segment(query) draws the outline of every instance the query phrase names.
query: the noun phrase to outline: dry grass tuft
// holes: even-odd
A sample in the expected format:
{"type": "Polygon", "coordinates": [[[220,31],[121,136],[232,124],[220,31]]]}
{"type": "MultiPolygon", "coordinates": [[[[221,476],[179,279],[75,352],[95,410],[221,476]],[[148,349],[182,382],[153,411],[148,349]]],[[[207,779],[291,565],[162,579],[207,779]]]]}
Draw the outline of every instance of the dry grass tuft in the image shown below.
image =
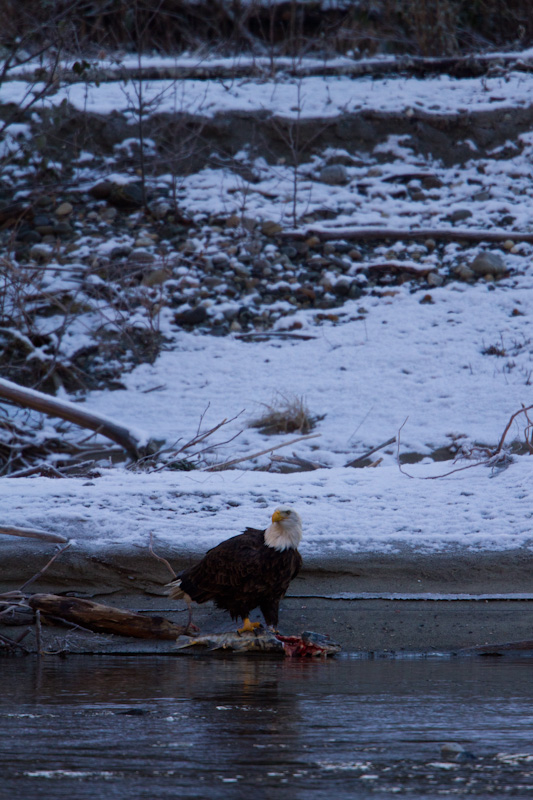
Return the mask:
{"type": "Polygon", "coordinates": [[[250,427],[258,428],[261,432],[268,435],[298,432],[304,435],[310,432],[319,420],[323,419],[325,415],[319,416],[312,416],[303,397],[279,395],[269,404],[262,404],[265,410],[263,414],[249,422],[250,427]]]}

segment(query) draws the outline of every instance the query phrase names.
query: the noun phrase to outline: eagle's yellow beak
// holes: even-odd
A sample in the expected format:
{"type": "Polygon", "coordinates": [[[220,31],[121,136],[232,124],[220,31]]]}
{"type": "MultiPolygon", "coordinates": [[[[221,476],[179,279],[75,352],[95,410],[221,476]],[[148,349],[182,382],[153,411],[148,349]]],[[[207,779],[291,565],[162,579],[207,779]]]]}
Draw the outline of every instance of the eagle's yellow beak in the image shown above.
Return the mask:
{"type": "Polygon", "coordinates": [[[282,511],[278,509],[276,510],[275,510],[272,516],[272,522],[279,522],[286,518],[287,514],[282,511]]]}

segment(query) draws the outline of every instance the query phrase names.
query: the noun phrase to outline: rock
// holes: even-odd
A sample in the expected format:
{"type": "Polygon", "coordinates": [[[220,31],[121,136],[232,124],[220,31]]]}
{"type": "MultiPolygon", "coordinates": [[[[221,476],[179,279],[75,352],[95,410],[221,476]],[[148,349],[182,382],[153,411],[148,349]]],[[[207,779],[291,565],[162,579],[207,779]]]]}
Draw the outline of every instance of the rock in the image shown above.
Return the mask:
{"type": "Polygon", "coordinates": [[[454,271],[456,276],[460,279],[464,281],[470,281],[474,279],[475,275],[474,271],[465,265],[459,265],[454,271]]]}
{"type": "Polygon", "coordinates": [[[198,325],[206,321],[207,317],[207,309],[203,306],[199,306],[187,310],[176,313],[174,319],[177,324],[181,326],[193,326],[198,325]]]}
{"type": "Polygon", "coordinates": [[[16,237],[17,241],[26,243],[31,244],[39,243],[42,239],[41,234],[37,231],[30,229],[25,228],[19,231],[16,237]]]}
{"type": "Polygon", "coordinates": [[[129,245],[121,244],[111,250],[110,255],[111,259],[115,259],[119,258],[126,257],[132,252],[132,248],[129,245]]]}
{"type": "Polygon", "coordinates": [[[225,223],[227,228],[235,228],[239,227],[241,218],[238,214],[234,214],[227,218],[226,223],[225,223]]]}
{"type": "Polygon", "coordinates": [[[53,251],[52,247],[46,244],[34,244],[31,248],[30,253],[30,257],[36,261],[40,263],[48,262],[51,259],[53,251]]]}
{"type": "Polygon", "coordinates": [[[52,206],[53,202],[52,198],[46,195],[41,195],[36,198],[34,202],[36,207],[43,208],[49,208],[52,206]]]}
{"type": "Polygon", "coordinates": [[[98,183],[89,189],[89,194],[97,200],[106,200],[116,207],[141,207],[144,203],[144,192],[141,184],[137,182],[133,182],[121,184],[105,180],[98,183]]]}
{"type": "Polygon", "coordinates": [[[99,182],[89,189],[88,192],[92,197],[98,200],[106,200],[110,197],[112,185],[110,181],[105,180],[99,182]]]}
{"type": "Polygon", "coordinates": [[[337,296],[344,297],[348,296],[350,291],[351,286],[351,282],[346,278],[341,278],[336,281],[333,287],[333,291],[337,296]]]}
{"type": "Polygon", "coordinates": [[[444,281],[443,277],[439,274],[435,272],[430,272],[427,276],[427,281],[428,285],[435,287],[441,286],[444,281]]]}
{"type": "MultiPolygon", "coordinates": [[[[136,251],[131,251],[129,255],[127,265],[129,266],[133,265],[144,266],[151,265],[155,260],[155,256],[151,253],[144,250],[140,250],[136,251]]],[[[115,250],[120,248],[116,248],[111,252],[115,252],[115,250]]],[[[121,246],[125,248],[127,246],[123,245],[121,246]]]]}
{"type": "Polygon", "coordinates": [[[69,202],[62,202],[55,212],[56,216],[66,216],[70,215],[73,211],[73,205],[69,202]]]}
{"type": "Polygon", "coordinates": [[[422,185],[426,190],[440,188],[444,185],[442,180],[438,176],[434,175],[427,175],[422,178],[422,185]]]}
{"type": "Polygon", "coordinates": [[[503,259],[498,253],[494,253],[486,250],[485,252],[479,253],[470,265],[470,268],[474,274],[482,276],[489,274],[496,278],[502,275],[508,271],[503,259]]]}
{"type": "Polygon", "coordinates": [[[150,209],[151,213],[154,218],[159,220],[163,219],[171,212],[172,208],[168,202],[164,201],[160,201],[152,205],[150,209]]]}
{"type": "Polygon", "coordinates": [[[62,235],[69,234],[73,232],[73,228],[67,221],[62,221],[57,223],[53,227],[53,233],[58,235],[62,235]]]}
{"type": "Polygon", "coordinates": [[[282,226],[278,223],[272,221],[266,220],[261,225],[261,232],[266,236],[271,237],[276,235],[283,230],[282,226]]]}
{"type": "Polygon", "coordinates": [[[169,280],[172,276],[171,271],[165,268],[161,268],[153,271],[144,276],[142,280],[142,285],[149,287],[160,285],[164,283],[169,280]]]}
{"type": "Polygon", "coordinates": [[[446,742],[441,745],[441,757],[446,761],[456,761],[475,760],[476,756],[472,753],[468,751],[460,744],[456,742],[446,742]]]}
{"type": "Polygon", "coordinates": [[[51,217],[45,214],[36,214],[33,219],[33,223],[35,228],[37,229],[41,227],[52,227],[54,223],[51,217]]]}
{"type": "Polygon", "coordinates": [[[322,168],[319,174],[319,179],[320,181],[329,185],[345,185],[349,180],[347,171],[345,166],[341,164],[332,164],[322,168]]]}
{"type": "Polygon", "coordinates": [[[467,209],[457,209],[446,217],[447,220],[453,223],[459,222],[471,217],[473,213],[467,209]]]}
{"type": "Polygon", "coordinates": [[[109,208],[104,208],[101,213],[101,218],[105,221],[111,223],[116,217],[118,212],[116,208],[111,207],[109,208]]]}
{"type": "Polygon", "coordinates": [[[124,184],[111,184],[111,191],[108,202],[118,207],[140,207],[144,205],[145,198],[143,189],[141,184],[132,182],[124,184]]]}

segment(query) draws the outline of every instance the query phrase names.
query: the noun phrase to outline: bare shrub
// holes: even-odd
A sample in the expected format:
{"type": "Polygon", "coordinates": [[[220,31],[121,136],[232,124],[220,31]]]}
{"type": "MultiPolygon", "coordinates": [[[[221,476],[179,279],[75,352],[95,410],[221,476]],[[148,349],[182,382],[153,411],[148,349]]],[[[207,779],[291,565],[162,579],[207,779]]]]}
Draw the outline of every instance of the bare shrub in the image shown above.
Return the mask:
{"type": "Polygon", "coordinates": [[[324,418],[324,416],[313,416],[310,412],[303,397],[279,395],[269,404],[262,404],[265,410],[263,414],[249,422],[249,427],[257,428],[263,433],[269,435],[283,433],[298,432],[302,434],[306,434],[313,429],[318,421],[324,418]]]}

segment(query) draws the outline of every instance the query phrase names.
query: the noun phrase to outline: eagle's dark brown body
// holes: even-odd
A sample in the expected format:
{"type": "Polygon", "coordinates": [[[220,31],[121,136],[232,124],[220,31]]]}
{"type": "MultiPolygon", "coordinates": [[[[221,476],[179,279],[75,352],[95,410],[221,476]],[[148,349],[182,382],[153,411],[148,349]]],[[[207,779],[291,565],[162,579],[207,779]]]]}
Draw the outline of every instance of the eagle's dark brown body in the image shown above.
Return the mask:
{"type": "Polygon", "coordinates": [[[303,560],[295,546],[281,550],[265,545],[265,531],[246,527],[245,532],[229,539],[208,551],[202,560],[194,566],[185,570],[178,575],[179,588],[198,604],[213,600],[218,607],[227,610],[234,619],[246,619],[252,610],[259,607],[268,626],[275,626],[278,622],[279,604],[291,581],[298,574],[303,560]]]}

